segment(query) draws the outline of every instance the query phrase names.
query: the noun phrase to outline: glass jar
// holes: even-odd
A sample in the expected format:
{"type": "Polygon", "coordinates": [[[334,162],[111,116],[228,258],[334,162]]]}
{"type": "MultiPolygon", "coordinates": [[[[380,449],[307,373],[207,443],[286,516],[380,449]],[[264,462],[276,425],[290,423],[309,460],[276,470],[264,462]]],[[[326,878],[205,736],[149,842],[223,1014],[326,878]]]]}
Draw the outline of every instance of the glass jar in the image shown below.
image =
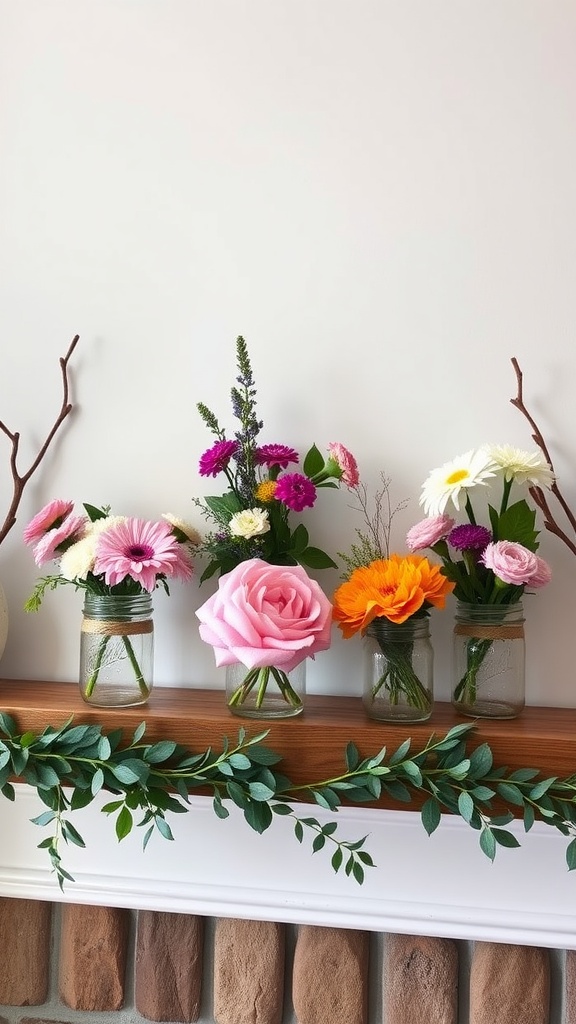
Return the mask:
{"type": "Polygon", "coordinates": [[[300,714],[303,710],[303,699],[305,695],[306,671],[306,659],[304,659],[288,673],[275,666],[265,666],[248,670],[243,663],[235,663],[226,667],[226,696],[228,707],[233,714],[243,717],[264,719],[290,717],[300,714]]]}
{"type": "Polygon", "coordinates": [[[525,704],[525,650],[523,604],[519,601],[512,604],[471,604],[458,601],[455,621],[453,651],[453,675],[454,685],[452,702],[455,708],[463,714],[474,717],[509,719],[519,716],[525,704]]]}
{"type": "Polygon", "coordinates": [[[402,723],[425,721],[431,717],[433,704],[433,649],[431,644],[428,617],[417,618],[401,624],[394,623],[380,616],[372,622],[364,634],[364,679],[363,702],[368,715],[377,720],[402,723]]]}
{"type": "Polygon", "coordinates": [[[152,688],[153,660],[152,596],[147,592],[127,596],[95,594],[86,590],[81,630],[79,683],[82,697],[87,703],[98,706],[121,707],[145,704],[152,688]]]}

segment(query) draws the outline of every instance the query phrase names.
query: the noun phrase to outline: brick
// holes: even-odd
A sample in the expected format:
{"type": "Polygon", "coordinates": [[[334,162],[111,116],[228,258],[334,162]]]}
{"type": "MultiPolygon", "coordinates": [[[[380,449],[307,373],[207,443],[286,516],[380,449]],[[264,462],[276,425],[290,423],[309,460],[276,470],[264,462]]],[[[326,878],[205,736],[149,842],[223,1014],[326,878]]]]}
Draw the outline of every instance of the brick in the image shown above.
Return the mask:
{"type": "Polygon", "coordinates": [[[550,980],[550,963],[548,951],[537,947],[482,942],[476,944],[473,953],[470,976],[470,1024],[544,1024],[549,1024],[550,980]]]}
{"type": "Polygon", "coordinates": [[[151,1021],[193,1022],[198,1020],[200,1012],[204,923],[203,918],[189,915],[149,911],[140,911],[138,915],[135,973],[135,1007],[141,1015],[151,1021]]]}
{"type": "Polygon", "coordinates": [[[279,923],[220,919],[216,922],[214,942],[214,1018],[217,1024],[281,1024],[282,1016],[285,942],[285,927],[279,923]]]}
{"type": "Polygon", "coordinates": [[[384,1018],[388,1024],[411,1024],[415,1021],[424,1021],[428,1024],[458,1024],[458,952],[454,940],[422,936],[390,935],[385,938],[383,969],[382,973],[384,1018]]]}
{"type": "Polygon", "coordinates": [[[576,950],[566,950],[565,973],[565,1024],[576,1024],[576,950]]]}
{"type": "Polygon", "coordinates": [[[3,937],[3,947],[0,962],[0,1004],[19,1006],[39,1005],[45,1002],[48,995],[52,903],[23,899],[0,898],[0,933],[3,937]]]}
{"type": "Polygon", "coordinates": [[[369,933],[362,931],[304,925],[299,928],[295,950],[293,970],[293,1002],[298,1024],[366,1024],[369,945],[369,933]]]}
{"type": "Polygon", "coordinates": [[[120,1009],[124,1001],[124,982],[126,965],[129,924],[129,912],[121,909],[67,904],[63,905],[59,971],[59,987],[60,997],[65,1004],[73,1009],[99,1011],[120,1009]]]}

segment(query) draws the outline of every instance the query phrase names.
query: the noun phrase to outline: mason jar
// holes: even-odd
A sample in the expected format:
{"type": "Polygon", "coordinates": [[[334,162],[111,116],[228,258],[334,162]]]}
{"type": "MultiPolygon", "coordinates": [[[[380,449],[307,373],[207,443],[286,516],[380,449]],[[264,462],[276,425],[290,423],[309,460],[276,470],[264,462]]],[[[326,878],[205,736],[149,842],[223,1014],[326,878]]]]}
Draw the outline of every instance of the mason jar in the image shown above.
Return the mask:
{"type": "Polygon", "coordinates": [[[525,651],[523,606],[521,601],[510,604],[472,604],[458,601],[456,610],[453,645],[453,706],[466,716],[505,719],[510,719],[519,716],[525,704],[525,651]]]}
{"type": "Polygon", "coordinates": [[[86,590],[81,628],[79,684],[82,697],[88,704],[110,707],[124,707],[147,703],[153,684],[153,641],[152,596],[147,592],[130,595],[99,595],[86,590]]]}
{"type": "Polygon", "coordinates": [[[425,721],[431,716],[433,704],[433,650],[431,642],[428,617],[420,617],[398,624],[380,616],[369,625],[364,634],[364,675],[363,702],[366,712],[371,718],[383,721],[403,723],[425,721]]]}

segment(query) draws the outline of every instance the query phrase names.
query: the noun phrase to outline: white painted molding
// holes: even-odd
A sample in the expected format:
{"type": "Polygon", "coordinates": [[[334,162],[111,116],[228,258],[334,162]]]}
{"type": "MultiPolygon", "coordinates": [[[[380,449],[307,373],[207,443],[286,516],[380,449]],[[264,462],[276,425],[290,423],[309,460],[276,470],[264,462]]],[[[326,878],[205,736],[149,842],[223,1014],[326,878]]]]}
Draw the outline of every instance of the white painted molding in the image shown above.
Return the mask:
{"type": "MultiPolygon", "coordinates": [[[[87,843],[85,850],[63,845],[64,865],[76,879],[61,893],[50,869],[46,852],[36,848],[45,833],[28,820],[45,809],[32,788],[19,784],[16,801],[1,804],[0,896],[166,910],[174,912],[347,927],[376,931],[447,936],[576,949],[576,926],[573,909],[576,892],[576,873],[567,873],[564,856],[566,840],[553,830],[538,824],[526,837],[520,823],[511,824],[523,846],[518,850],[499,849],[494,865],[478,850],[478,835],[455,816],[445,816],[437,832],[428,839],[416,812],[345,808],[336,815],[341,836],[353,840],[370,832],[366,846],[378,865],[367,872],[363,887],[330,869],[330,853],[311,854],[311,839],[299,846],[287,819],[278,819],[262,837],[250,830],[234,807],[226,822],[215,818],[209,798],[191,798],[191,812],[171,819],[176,841],[170,844],[156,835],[143,853],[139,829],[121,843],[115,841],[113,823],[94,806],[77,813],[73,819],[87,843]]],[[[335,817],[314,808],[305,808],[321,820],[335,817]]]]}

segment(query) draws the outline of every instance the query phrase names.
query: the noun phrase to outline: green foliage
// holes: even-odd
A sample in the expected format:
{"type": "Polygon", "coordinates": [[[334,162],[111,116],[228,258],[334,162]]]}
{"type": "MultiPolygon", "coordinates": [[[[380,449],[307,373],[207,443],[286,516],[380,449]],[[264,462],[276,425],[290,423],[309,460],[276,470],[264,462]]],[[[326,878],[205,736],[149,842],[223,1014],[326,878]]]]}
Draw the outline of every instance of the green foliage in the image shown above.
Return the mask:
{"type": "Polygon", "coordinates": [[[37,844],[47,852],[60,887],[72,879],[61,863],[61,842],[83,847],[85,842],[70,820],[71,813],[90,804],[103,788],[112,795],[101,811],[113,819],[116,837],[121,841],[136,827],[144,828],[143,848],[155,832],[170,842],[174,837],[167,816],[187,812],[190,794],[199,789],[211,791],[215,815],[223,820],[229,815],[226,803],[232,802],[241,810],[248,825],[258,833],[264,832],[278,815],[292,817],[297,842],[310,835],[312,852],[330,851],[332,868],[362,884],[366,869],[376,865],[364,846],[367,836],[353,842],[338,839],[336,822],[298,816],[294,804],[312,801],[325,810],[336,813],[343,802],[355,804],[371,803],[383,796],[408,804],[416,793],[425,796],[420,819],[429,836],[438,828],[443,811],[457,814],[479,833],[480,850],[493,861],[498,847],[515,848],[520,842],[505,826],[515,817],[510,809],[495,815],[491,806],[494,798],[511,806],[522,816],[526,833],[539,819],[569,838],[565,857],[569,870],[576,869],[576,774],[566,779],[541,777],[537,769],[494,766],[492,751],[486,742],[468,750],[472,724],[460,724],[438,739],[433,734],[423,748],[414,752],[409,737],[388,755],[385,747],[372,756],[363,757],[353,742],[346,744],[342,773],[330,779],[295,785],[276,769],[282,758],[263,743],[266,731],[249,738],[241,727],[235,746],[224,737],[221,751],[192,752],[168,738],[152,743],[146,742],[144,722],[137,727],[130,742],[123,745],[121,729],[105,734],[99,725],[74,725],[71,718],[60,727],[46,726],[42,733],[19,733],[12,716],[0,711],[0,791],[6,799],[14,800],[13,777],[34,787],[46,809],[32,821],[42,828],[52,827],[52,834],[37,844]]]}

